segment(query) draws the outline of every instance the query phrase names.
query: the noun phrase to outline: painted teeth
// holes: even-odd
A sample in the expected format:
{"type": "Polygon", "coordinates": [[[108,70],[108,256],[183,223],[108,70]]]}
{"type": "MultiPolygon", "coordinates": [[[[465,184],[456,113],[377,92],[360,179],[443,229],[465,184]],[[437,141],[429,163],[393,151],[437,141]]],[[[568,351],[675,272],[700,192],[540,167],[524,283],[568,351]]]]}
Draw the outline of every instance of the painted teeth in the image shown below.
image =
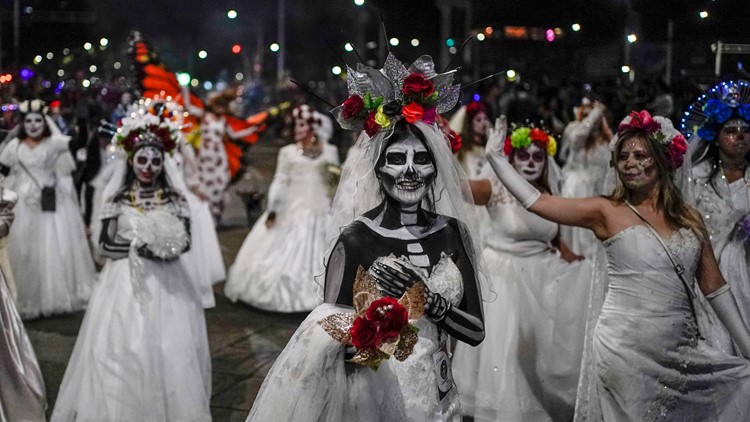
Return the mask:
{"type": "Polygon", "coordinates": [[[411,191],[419,189],[424,186],[424,182],[421,180],[411,180],[402,178],[397,180],[396,185],[397,189],[402,190],[406,190],[411,191]]]}

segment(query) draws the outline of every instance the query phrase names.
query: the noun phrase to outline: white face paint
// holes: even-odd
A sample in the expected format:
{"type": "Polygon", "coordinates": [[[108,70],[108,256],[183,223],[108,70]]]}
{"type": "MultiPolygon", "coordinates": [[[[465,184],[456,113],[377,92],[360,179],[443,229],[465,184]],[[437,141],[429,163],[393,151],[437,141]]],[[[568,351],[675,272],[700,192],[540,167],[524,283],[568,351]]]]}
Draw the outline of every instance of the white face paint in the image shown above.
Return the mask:
{"type": "Polygon", "coordinates": [[[150,185],[156,180],[163,170],[163,153],[158,148],[151,146],[146,146],[137,150],[133,156],[132,161],[133,169],[137,179],[144,185],[150,185]]]}
{"type": "Polygon", "coordinates": [[[545,164],[546,164],[546,151],[533,142],[525,148],[513,150],[513,165],[517,172],[529,182],[535,182],[542,176],[545,164]]]}
{"type": "Polygon", "coordinates": [[[295,119],[294,130],[294,138],[295,142],[300,142],[305,140],[312,136],[313,132],[311,127],[307,120],[301,119],[295,119]]]}
{"type": "Polygon", "coordinates": [[[38,140],[42,138],[45,128],[45,124],[44,117],[39,113],[30,112],[24,117],[24,121],[23,123],[26,134],[33,139],[38,140]]]}
{"type": "Polygon", "coordinates": [[[435,177],[435,167],[429,152],[419,139],[410,134],[407,138],[395,142],[388,147],[385,152],[385,163],[379,170],[382,186],[385,192],[404,207],[410,207],[419,204],[426,194],[435,177]]]}

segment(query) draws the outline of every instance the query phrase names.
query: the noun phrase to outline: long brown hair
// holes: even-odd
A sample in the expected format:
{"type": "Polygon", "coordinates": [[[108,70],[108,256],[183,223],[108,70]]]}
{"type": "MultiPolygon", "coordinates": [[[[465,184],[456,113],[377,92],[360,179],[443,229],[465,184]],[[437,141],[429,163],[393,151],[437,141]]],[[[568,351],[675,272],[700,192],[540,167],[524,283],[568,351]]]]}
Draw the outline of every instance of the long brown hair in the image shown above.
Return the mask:
{"type": "MultiPolygon", "coordinates": [[[[674,183],[671,173],[668,169],[664,152],[665,148],[646,130],[639,128],[629,128],[623,132],[619,139],[612,157],[613,166],[615,165],[622,147],[626,141],[634,138],[643,139],[647,149],[655,161],[658,172],[658,186],[657,207],[663,211],[668,224],[674,228],[687,228],[693,231],[700,239],[704,239],[706,235],[703,224],[699,217],[692,213],[683,199],[680,191],[674,183]]],[[[615,170],[617,183],[614,191],[608,198],[620,203],[627,201],[629,193],[623,182],[619,171],[615,170]]]]}

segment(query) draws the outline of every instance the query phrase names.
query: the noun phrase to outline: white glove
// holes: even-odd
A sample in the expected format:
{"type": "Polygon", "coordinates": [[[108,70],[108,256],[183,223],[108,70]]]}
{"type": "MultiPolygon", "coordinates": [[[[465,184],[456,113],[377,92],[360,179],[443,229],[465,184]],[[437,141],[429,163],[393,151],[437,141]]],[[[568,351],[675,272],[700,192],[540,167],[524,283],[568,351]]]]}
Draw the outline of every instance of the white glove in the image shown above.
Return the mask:
{"type": "Polygon", "coordinates": [[[742,318],[739,308],[728,284],[725,285],[705,297],[729,332],[741,354],[746,358],[750,358],[750,332],[742,318]]]}
{"type": "Polygon", "coordinates": [[[503,146],[507,131],[507,124],[504,116],[496,120],[495,127],[488,129],[488,139],[485,149],[485,154],[489,163],[498,177],[512,195],[514,195],[524,207],[528,209],[541,196],[541,192],[537,189],[521,176],[520,176],[504,154],[503,146]]]}

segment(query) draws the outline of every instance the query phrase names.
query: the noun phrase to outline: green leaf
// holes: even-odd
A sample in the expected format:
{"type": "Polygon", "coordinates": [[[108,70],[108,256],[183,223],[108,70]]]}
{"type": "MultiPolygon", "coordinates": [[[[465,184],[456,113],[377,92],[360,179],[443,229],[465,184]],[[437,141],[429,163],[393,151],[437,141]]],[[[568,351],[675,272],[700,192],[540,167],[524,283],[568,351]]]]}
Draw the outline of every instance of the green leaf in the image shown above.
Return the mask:
{"type": "Polygon", "coordinates": [[[374,101],[373,105],[373,109],[377,109],[383,102],[383,98],[382,96],[378,96],[374,101]]]}

